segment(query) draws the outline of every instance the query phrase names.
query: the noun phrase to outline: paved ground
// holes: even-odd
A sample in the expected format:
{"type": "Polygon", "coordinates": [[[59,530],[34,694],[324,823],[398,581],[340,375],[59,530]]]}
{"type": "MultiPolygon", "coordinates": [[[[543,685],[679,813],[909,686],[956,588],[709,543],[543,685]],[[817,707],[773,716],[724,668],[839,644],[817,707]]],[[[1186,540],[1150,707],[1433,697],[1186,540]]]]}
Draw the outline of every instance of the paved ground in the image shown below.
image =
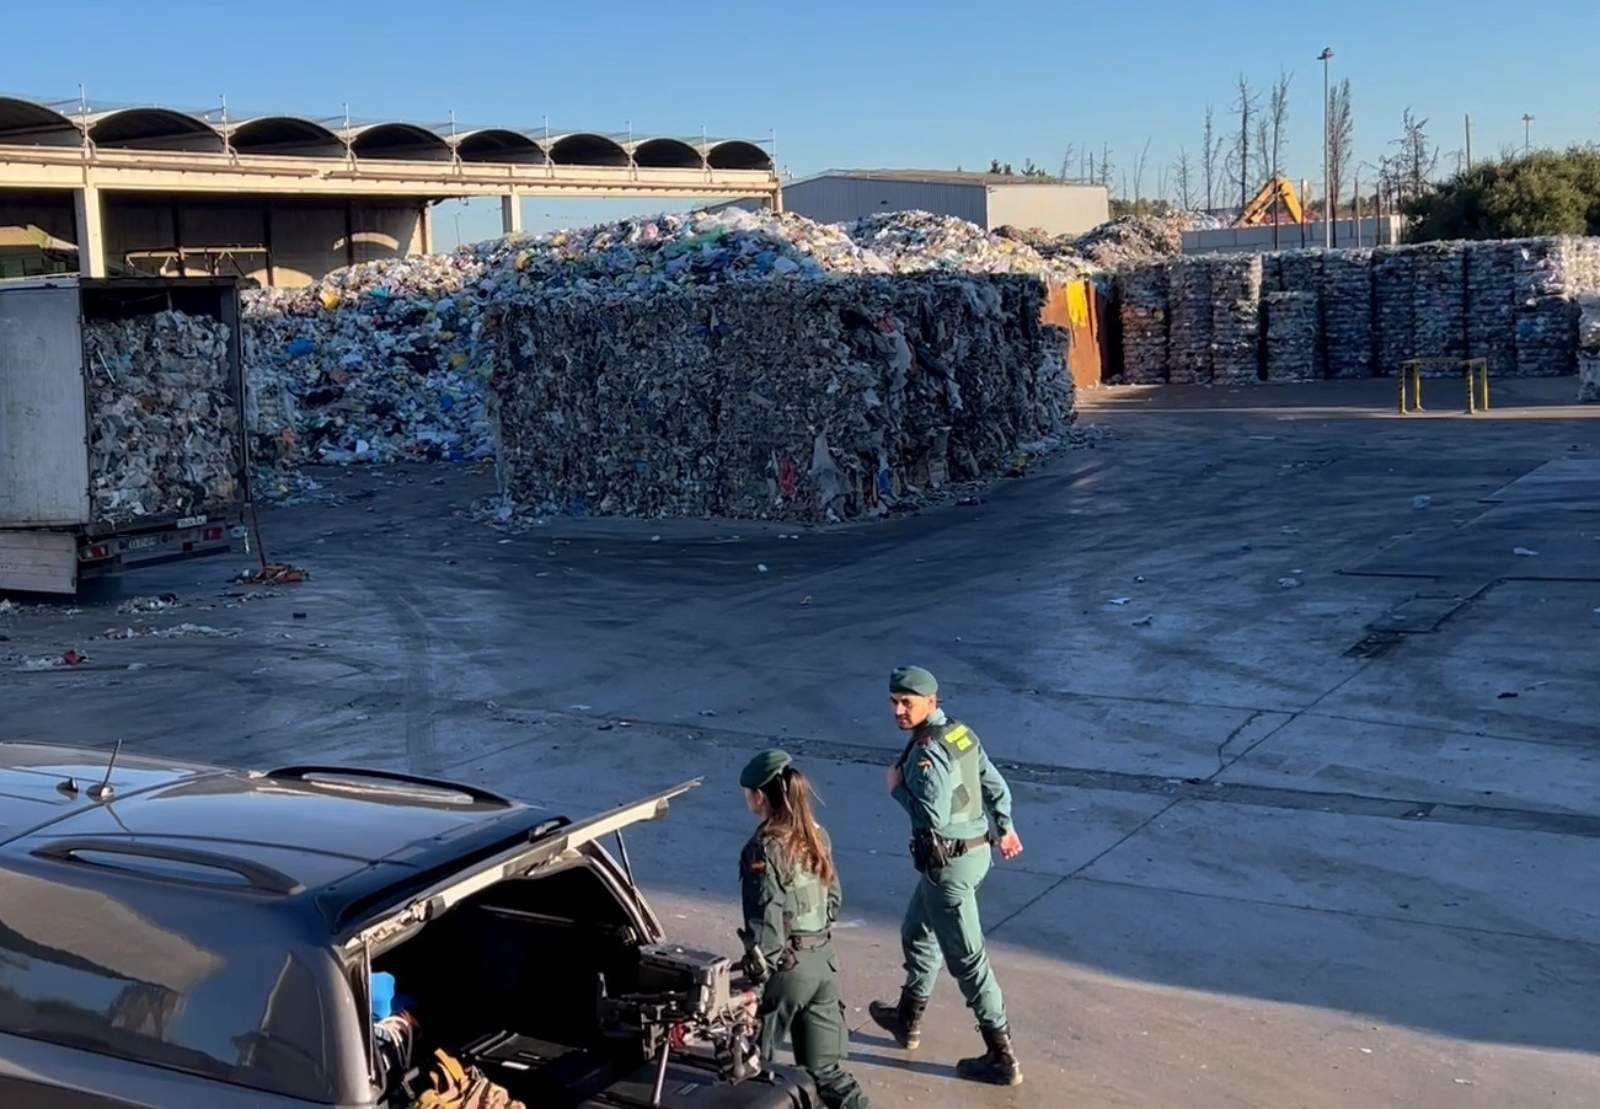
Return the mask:
{"type": "Polygon", "coordinates": [[[1505,384],[1492,415],[1394,418],[1382,383],[1329,383],[1304,389],[1104,391],[1084,413],[1114,438],[996,489],[987,503],[831,532],[747,524],[557,520],[509,539],[461,514],[488,476],[420,469],[337,476],[342,503],[265,513],[270,553],[310,567],[313,581],[255,601],[227,597],[223,581],[242,559],[149,570],[126,580],[121,596],[177,591],[186,607],[144,618],[117,615],[117,595],[99,594],[75,614],[29,607],[0,619],[2,727],[15,736],[104,743],[120,736],[144,750],[258,766],[303,759],[353,760],[478,780],[576,814],[696,775],[708,784],[631,842],[661,914],[681,938],[732,949],[735,854],[749,828],[733,780],[748,753],[777,741],[792,747],[822,786],[846,886],[845,988],[858,1022],[854,1065],[880,1105],[1047,1106],[1595,1106],[1600,1092],[1600,408],[1563,408],[1569,380],[1505,384]],[[886,714],[884,674],[902,659],[930,665],[1012,778],[1026,854],[993,874],[982,903],[1029,1077],[1017,1092],[957,1087],[951,1064],[978,1043],[951,983],[937,997],[923,1051],[909,1058],[865,1026],[864,1003],[898,984],[897,915],[912,884],[901,816],[881,790],[881,766],[901,743],[886,714]],[[109,626],[175,627],[188,620],[226,634],[91,641],[109,626]],[[16,658],[74,647],[92,658],[73,670],[16,671],[16,658]]]}

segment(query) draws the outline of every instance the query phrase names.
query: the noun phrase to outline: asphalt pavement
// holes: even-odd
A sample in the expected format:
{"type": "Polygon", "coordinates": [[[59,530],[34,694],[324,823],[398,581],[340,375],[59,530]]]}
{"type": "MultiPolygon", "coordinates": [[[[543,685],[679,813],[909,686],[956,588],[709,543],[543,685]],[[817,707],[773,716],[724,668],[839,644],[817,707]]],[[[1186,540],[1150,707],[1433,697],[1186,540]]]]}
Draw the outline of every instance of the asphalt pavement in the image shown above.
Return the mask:
{"type": "Polygon", "coordinates": [[[149,753],[255,767],[306,761],[356,762],[477,781],[575,816],[693,777],[705,784],[629,839],[633,864],[675,937],[734,951],[737,851],[750,830],[735,776],[756,749],[787,745],[820,786],[846,892],[839,936],[855,1069],[878,1105],[1588,1107],[1600,1104],[1600,406],[1569,407],[1573,380],[1497,382],[1493,411],[1395,416],[1387,382],[1331,382],[1302,387],[1110,389],[1081,396],[1082,420],[1105,435],[995,486],[982,501],[841,528],[742,522],[555,519],[506,533],[472,512],[494,483],[484,468],[410,466],[317,473],[326,488],[304,503],[261,513],[268,554],[311,570],[309,582],[267,589],[228,584],[248,556],[150,568],[63,605],[22,597],[0,620],[0,728],[11,738],[128,746],[149,753]],[[899,986],[898,918],[913,884],[903,816],[883,791],[881,768],[900,748],[884,692],[888,669],[905,661],[928,666],[1012,782],[1025,854],[994,869],[981,904],[1028,1080],[1017,1090],[976,1089],[954,1079],[954,1059],[982,1047],[952,981],[940,986],[921,1051],[901,1053],[865,1019],[866,1002],[899,986]],[[119,613],[132,598],[168,594],[178,607],[119,613]],[[89,656],[78,667],[48,665],[69,648],[89,656]]]}

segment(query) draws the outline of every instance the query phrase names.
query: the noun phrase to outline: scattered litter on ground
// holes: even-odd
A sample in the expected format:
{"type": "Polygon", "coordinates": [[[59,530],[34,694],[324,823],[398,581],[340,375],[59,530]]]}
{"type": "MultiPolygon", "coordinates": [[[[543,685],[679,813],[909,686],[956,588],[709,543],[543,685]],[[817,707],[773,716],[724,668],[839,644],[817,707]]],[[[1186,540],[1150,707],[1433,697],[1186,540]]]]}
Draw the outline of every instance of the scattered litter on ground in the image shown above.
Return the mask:
{"type": "Polygon", "coordinates": [[[80,665],[88,660],[88,656],[74,649],[68,649],[62,656],[61,660],[63,664],[70,667],[80,665]]]}
{"type": "Polygon", "coordinates": [[[1153,620],[1153,615],[1146,615],[1131,622],[1131,626],[1138,627],[1148,626],[1152,624],[1153,620]]]}
{"type": "Polygon", "coordinates": [[[124,614],[151,613],[182,607],[182,602],[176,594],[168,593],[158,596],[138,596],[125,601],[117,607],[117,613],[124,614]]]}
{"type": "Polygon", "coordinates": [[[1538,556],[1539,552],[1525,547],[1518,546],[1513,549],[1513,554],[1517,556],[1526,557],[1534,557],[1538,556]]]}
{"type": "Polygon", "coordinates": [[[6,615],[17,611],[18,607],[15,603],[8,599],[0,600],[0,615],[6,615]]]}
{"type": "Polygon", "coordinates": [[[1287,576],[1279,578],[1277,584],[1284,590],[1299,588],[1302,584],[1300,580],[1294,577],[1287,576]]]}
{"type": "Polygon", "coordinates": [[[769,572],[769,568],[766,564],[762,563],[756,566],[756,568],[759,573],[765,573],[769,572]]]}
{"type": "Polygon", "coordinates": [[[270,563],[259,569],[244,571],[234,580],[241,584],[296,584],[310,579],[310,572],[286,563],[270,563]]]}
{"type": "Polygon", "coordinates": [[[148,664],[140,662],[135,662],[127,665],[126,669],[131,672],[135,672],[144,670],[148,668],[148,664]]]}
{"type": "Polygon", "coordinates": [[[1128,604],[1132,599],[1131,597],[1123,596],[1109,599],[1108,603],[1117,606],[1123,606],[1128,604]]]}
{"type": "Polygon", "coordinates": [[[1412,506],[1414,510],[1422,510],[1430,507],[1432,500],[1431,496],[1425,495],[1418,495],[1413,497],[1412,502],[1412,506]]]}
{"type": "Polygon", "coordinates": [[[1514,691],[1503,691],[1497,694],[1497,699],[1511,699],[1519,697],[1519,693],[1514,691]]]}

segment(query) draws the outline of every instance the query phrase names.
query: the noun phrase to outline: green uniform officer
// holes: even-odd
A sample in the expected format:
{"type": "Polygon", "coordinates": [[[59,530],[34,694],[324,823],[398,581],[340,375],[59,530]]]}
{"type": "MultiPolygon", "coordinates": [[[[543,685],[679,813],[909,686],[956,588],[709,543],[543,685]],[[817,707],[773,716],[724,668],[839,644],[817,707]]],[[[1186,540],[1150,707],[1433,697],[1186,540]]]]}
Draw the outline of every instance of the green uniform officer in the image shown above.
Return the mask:
{"type": "Polygon", "coordinates": [[[907,977],[898,1003],[872,1002],[871,1017],[908,1049],[919,1045],[922,1019],[942,963],[948,965],[977,1021],[986,1048],[985,1055],[958,1061],[959,1076],[1002,1085],[1018,1085],[1024,1077],[1014,1051],[1001,991],[988,959],[978,911],[977,892],[992,864],[990,844],[996,841],[1005,860],[1020,855],[1023,846],[1012,825],[1010,788],[988,758],[977,735],[966,725],[947,717],[938,704],[938,685],[932,674],[920,667],[902,667],[890,674],[890,694],[897,725],[912,735],[899,760],[886,772],[887,786],[911,818],[913,862],[921,877],[904,916],[901,937],[907,977]],[[990,822],[1000,838],[992,842],[990,822]]]}
{"type": "Polygon", "coordinates": [[[748,807],[762,821],[741,854],[740,870],[747,972],[763,986],[759,1010],[762,1021],[760,1049],[763,1059],[771,1059],[785,1033],[789,1033],[797,1062],[811,1074],[828,1109],[868,1109],[869,1101],[854,1077],[841,1068],[849,1038],[838,981],[839,963],[830,936],[842,900],[827,833],[812,817],[809,783],[783,750],[769,750],[753,758],[740,775],[748,807]]]}

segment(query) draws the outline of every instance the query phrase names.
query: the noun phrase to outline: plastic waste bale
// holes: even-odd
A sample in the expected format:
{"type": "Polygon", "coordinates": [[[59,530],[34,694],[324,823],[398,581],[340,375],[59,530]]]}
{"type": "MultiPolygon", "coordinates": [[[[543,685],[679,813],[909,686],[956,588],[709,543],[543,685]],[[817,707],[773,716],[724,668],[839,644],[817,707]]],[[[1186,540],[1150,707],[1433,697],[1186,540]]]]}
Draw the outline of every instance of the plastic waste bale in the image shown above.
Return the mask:
{"type": "Polygon", "coordinates": [[[637,515],[711,515],[818,521],[870,516],[914,503],[948,481],[1001,473],[1021,445],[1060,432],[1072,416],[1063,332],[1039,323],[1045,287],[1032,279],[931,274],[922,277],[842,276],[803,282],[735,281],[706,285],[663,285],[646,295],[604,297],[591,288],[526,296],[499,305],[493,317],[498,360],[490,391],[503,493],[527,511],[637,515]]]}
{"type": "Polygon", "coordinates": [[[231,393],[228,325],[210,317],[166,310],[152,315],[85,321],[84,342],[89,374],[89,432],[91,512],[97,521],[125,524],[143,519],[200,514],[229,504],[238,493],[240,412],[231,393]]]}
{"type": "Polygon", "coordinates": [[[1578,343],[1579,384],[1578,399],[1579,403],[1600,403],[1600,296],[1590,294],[1579,298],[1580,317],[1578,343]]]}

